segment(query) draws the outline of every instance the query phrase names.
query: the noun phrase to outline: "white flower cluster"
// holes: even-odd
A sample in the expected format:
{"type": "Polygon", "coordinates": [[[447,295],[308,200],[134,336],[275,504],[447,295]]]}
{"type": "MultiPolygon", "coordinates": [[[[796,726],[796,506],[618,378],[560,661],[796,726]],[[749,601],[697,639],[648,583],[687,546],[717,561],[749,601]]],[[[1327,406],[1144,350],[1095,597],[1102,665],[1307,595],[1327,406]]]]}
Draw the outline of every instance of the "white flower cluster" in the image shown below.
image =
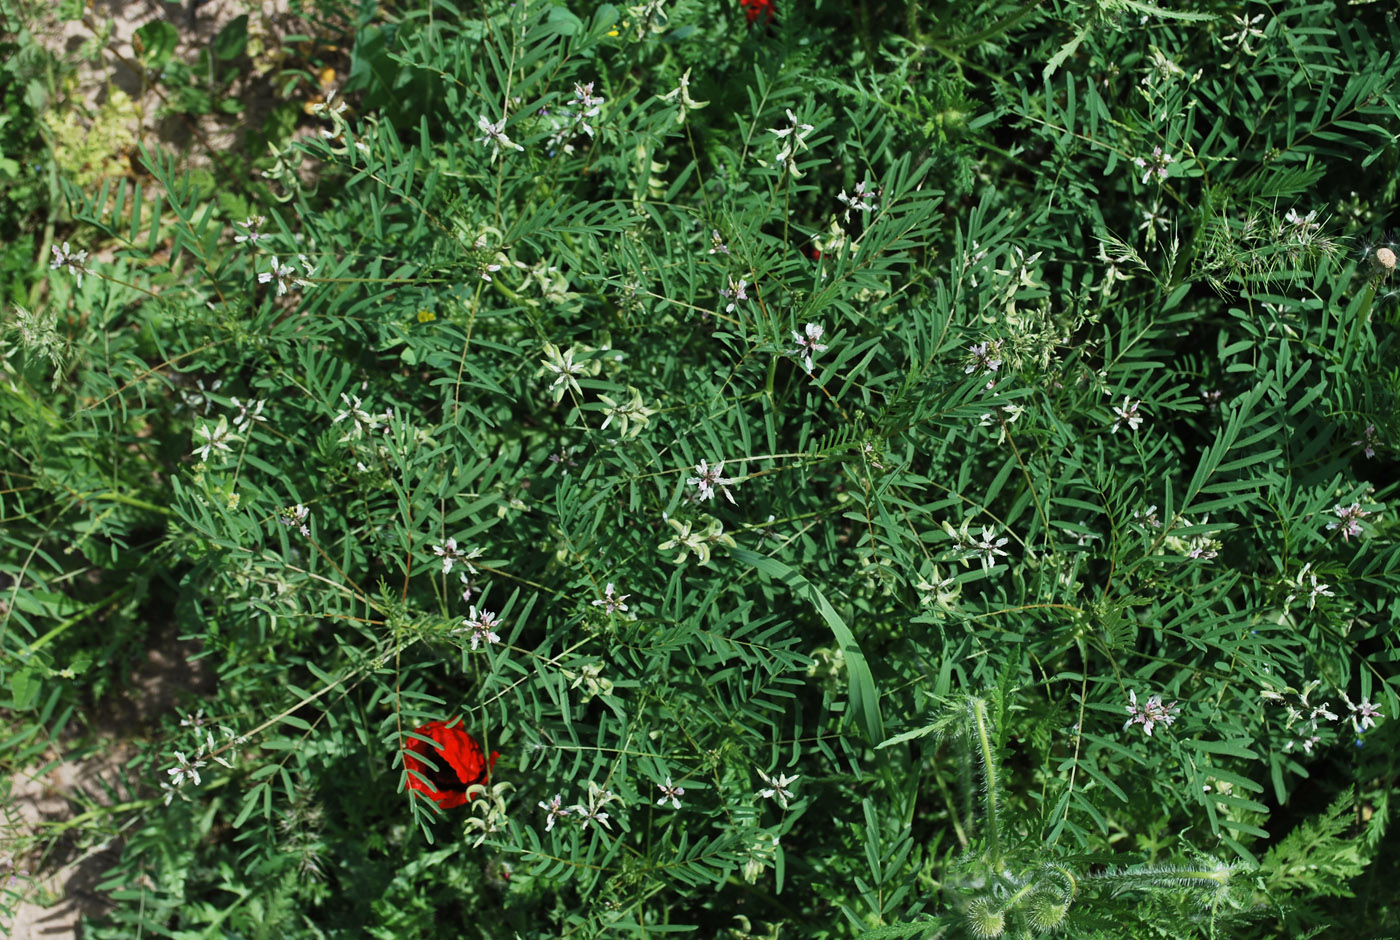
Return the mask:
{"type": "MultiPolygon", "coordinates": [[[[1286,715],[1284,731],[1292,737],[1284,744],[1284,751],[1300,750],[1310,757],[1315,748],[1324,743],[1324,732],[1329,724],[1338,721],[1340,716],[1331,710],[1329,703],[1314,704],[1308,700],[1322,684],[1321,678],[1307,682],[1301,692],[1289,687],[1280,692],[1266,688],[1259,693],[1264,699],[1282,704],[1286,715]],[[1296,703],[1289,700],[1289,695],[1296,696],[1296,703]]],[[[1366,699],[1354,704],[1344,692],[1338,692],[1349,710],[1346,718],[1357,737],[1356,744],[1360,746],[1363,733],[1376,725],[1376,719],[1384,717],[1378,706],[1366,699]]]]}
{"type": "Polygon", "coordinates": [[[189,757],[185,751],[173,751],[174,766],[166,770],[169,780],[161,783],[164,804],[169,806],[180,788],[188,784],[198,787],[202,782],[200,770],[212,762],[226,768],[232,768],[231,762],[221,755],[232,747],[242,744],[244,739],[238,737],[232,729],[219,724],[218,729],[224,740],[222,746],[217,742],[213,730],[207,728],[203,708],[181,719],[181,726],[194,730],[197,749],[189,757]]]}
{"type": "MultiPolygon", "coordinates": [[[[557,793],[548,801],[540,801],[537,805],[546,811],[546,832],[551,831],[558,820],[571,815],[579,819],[581,829],[587,829],[591,824],[596,823],[606,829],[611,830],[611,815],[604,809],[612,802],[622,802],[619,796],[591,781],[588,786],[588,794],[585,801],[569,807],[564,807],[562,794],[557,793]]],[[[679,793],[683,794],[684,790],[680,788],[679,793]]]]}

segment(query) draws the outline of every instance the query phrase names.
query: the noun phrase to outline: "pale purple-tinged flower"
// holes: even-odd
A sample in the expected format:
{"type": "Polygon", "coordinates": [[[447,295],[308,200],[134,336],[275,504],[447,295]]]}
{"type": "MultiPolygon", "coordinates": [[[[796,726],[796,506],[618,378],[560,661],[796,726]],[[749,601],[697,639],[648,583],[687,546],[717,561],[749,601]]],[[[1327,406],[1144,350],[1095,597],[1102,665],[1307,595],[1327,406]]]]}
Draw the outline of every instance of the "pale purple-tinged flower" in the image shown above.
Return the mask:
{"type": "Polygon", "coordinates": [[[304,505],[298,504],[293,507],[285,508],[280,511],[279,521],[287,528],[296,528],[303,537],[310,537],[310,532],[308,522],[310,509],[304,505]]]}
{"type": "Polygon", "coordinates": [[[1300,215],[1296,209],[1290,208],[1285,216],[1285,222],[1292,226],[1294,230],[1293,234],[1301,238],[1307,235],[1320,227],[1320,223],[1314,221],[1317,215],[1317,210],[1310,211],[1305,215],[1300,215]]]}
{"type": "Polygon", "coordinates": [[[614,594],[615,586],[610,581],[606,586],[603,599],[596,599],[591,602],[592,606],[598,606],[603,608],[605,613],[610,615],[620,611],[626,612],[629,608],[625,603],[630,594],[614,594]]]}
{"type": "Polygon", "coordinates": [[[557,793],[547,802],[541,801],[536,805],[547,811],[546,832],[551,832],[557,819],[571,814],[570,810],[562,806],[562,795],[557,793]]]}
{"type": "Polygon", "coordinates": [[[501,624],[498,614],[482,609],[479,613],[477,607],[470,607],[468,617],[462,621],[463,626],[454,632],[460,633],[470,631],[470,648],[476,650],[480,644],[484,643],[488,645],[500,643],[500,636],[493,630],[501,624]]]}
{"type": "Polygon", "coordinates": [[[969,360],[964,370],[966,374],[979,373],[989,373],[998,371],[1004,360],[1000,359],[1001,343],[1000,339],[969,345],[969,360]]]}
{"type": "Polygon", "coordinates": [[[525,150],[522,146],[511,141],[504,131],[506,120],[504,115],[500,121],[492,123],[486,115],[481,115],[478,120],[478,128],[483,134],[475,142],[489,145],[492,151],[491,158],[493,163],[505,149],[512,149],[518,151],[525,150]]]}
{"type": "Polygon", "coordinates": [[[1130,717],[1123,726],[1124,730],[1134,724],[1142,724],[1146,736],[1152,736],[1156,725],[1170,726],[1176,719],[1180,709],[1178,703],[1163,704],[1162,695],[1151,695],[1143,705],[1138,705],[1135,690],[1129,690],[1130,704],[1127,709],[1130,717]]]}
{"type": "Polygon", "coordinates": [[[757,770],[759,775],[767,786],[758,791],[759,797],[767,799],[775,799],[783,809],[788,808],[789,802],[793,797],[790,786],[800,778],[798,775],[790,776],[784,772],[776,777],[771,777],[761,770],[757,770]]]}
{"type": "Polygon", "coordinates": [[[1367,459],[1373,458],[1375,454],[1375,447],[1379,442],[1379,438],[1376,426],[1372,423],[1367,426],[1362,440],[1352,442],[1352,446],[1364,446],[1364,453],[1367,459]]]}
{"type": "Polygon", "coordinates": [[[175,787],[180,787],[188,780],[197,786],[202,782],[198,770],[207,763],[201,759],[189,760],[183,752],[173,752],[176,766],[166,771],[175,787]]]}
{"type": "Polygon", "coordinates": [[[1219,543],[1205,536],[1196,536],[1191,539],[1186,557],[1193,560],[1211,560],[1218,557],[1219,543]]]}
{"type": "Polygon", "coordinates": [[[1141,400],[1134,401],[1125,395],[1122,407],[1113,406],[1113,410],[1117,415],[1110,430],[1115,433],[1125,424],[1134,432],[1138,430],[1144,419],[1138,410],[1141,400]]]}
{"type": "Polygon", "coordinates": [[[587,119],[597,116],[600,112],[600,106],[605,100],[603,96],[593,96],[594,82],[589,82],[585,84],[575,83],[574,90],[574,97],[571,103],[574,108],[572,116],[582,131],[590,137],[594,136],[594,128],[589,124],[587,119]]]}
{"type": "Polygon", "coordinates": [[[669,801],[674,809],[680,809],[682,804],[680,798],[686,792],[683,786],[673,785],[671,777],[668,775],[663,783],[657,785],[662,795],[656,802],[659,807],[669,801]]]}
{"type": "Polygon", "coordinates": [[[51,270],[55,270],[66,266],[69,273],[76,276],[77,284],[81,286],[82,276],[87,270],[85,264],[88,253],[84,250],[73,252],[70,248],[69,242],[65,241],[61,248],[56,245],[50,245],[53,256],[51,263],[51,270]]]}
{"type": "Polygon", "coordinates": [[[1354,501],[1349,507],[1343,507],[1340,503],[1335,507],[1334,514],[1339,518],[1327,524],[1325,528],[1329,531],[1340,529],[1344,542],[1348,542],[1350,537],[1362,535],[1361,519],[1371,513],[1361,509],[1359,502],[1354,501]]]}
{"type": "Polygon", "coordinates": [[[1162,524],[1157,514],[1158,508],[1155,504],[1149,506],[1146,510],[1140,511],[1135,510],[1133,514],[1133,520],[1139,524],[1153,528],[1160,528],[1162,524]]]}
{"type": "MultiPolygon", "coordinates": [[[[469,552],[464,552],[458,548],[458,544],[455,538],[448,537],[443,543],[432,547],[432,552],[442,560],[442,574],[449,574],[455,564],[461,562],[466,568],[468,573],[475,573],[475,568],[469,562],[483,554],[480,548],[473,549],[469,552]]],[[[464,584],[467,583],[465,574],[461,576],[464,584]]]]}
{"type": "Polygon", "coordinates": [[[1353,723],[1357,725],[1359,733],[1375,726],[1375,719],[1384,717],[1377,706],[1368,700],[1364,700],[1358,704],[1353,705],[1348,702],[1352,715],[1353,723]]]}
{"type": "Polygon", "coordinates": [[[813,370],[813,356],[828,349],[827,345],[819,342],[824,334],[824,329],[821,325],[813,323],[807,323],[802,334],[792,330],[792,334],[797,344],[797,348],[788,352],[788,354],[800,358],[806,371],[810,374],[813,370]]]}
{"type": "Polygon", "coordinates": [[[856,187],[854,193],[848,197],[843,188],[837,198],[847,207],[844,212],[844,221],[849,222],[851,210],[869,213],[879,206],[876,201],[879,195],[879,190],[871,186],[869,181],[865,180],[856,187]]]}
{"type": "Polygon", "coordinates": [[[262,414],[267,401],[259,399],[241,403],[240,398],[234,397],[230,399],[231,404],[238,412],[233,422],[234,427],[241,432],[246,432],[254,422],[267,423],[267,418],[262,414]]]}
{"type": "Polygon", "coordinates": [[[748,282],[743,279],[736,282],[732,277],[728,277],[729,288],[719,290],[720,297],[730,300],[725,309],[726,313],[733,313],[739,302],[748,300],[746,289],[748,282]]]}
{"type": "Polygon", "coordinates": [[[1161,181],[1168,178],[1168,166],[1176,161],[1170,154],[1164,153],[1160,146],[1155,146],[1150,158],[1139,157],[1134,159],[1134,164],[1145,171],[1141,179],[1144,184],[1149,182],[1155,174],[1161,181]]]}
{"type": "Polygon", "coordinates": [[[725,461],[720,461],[712,467],[708,465],[706,460],[702,459],[694,468],[698,476],[687,479],[687,484],[697,487],[696,499],[701,502],[714,499],[717,488],[724,496],[731,505],[736,503],[728,487],[737,481],[732,478],[727,478],[722,476],[725,461]]]}
{"type": "Polygon", "coordinates": [[[276,256],[270,256],[271,270],[258,274],[257,280],[261,283],[265,284],[269,283],[275,279],[277,283],[277,296],[286,294],[295,274],[295,269],[288,265],[281,264],[276,256]]]}
{"type": "Polygon", "coordinates": [[[598,787],[596,783],[590,783],[588,800],[587,804],[577,804],[572,809],[581,819],[581,828],[586,829],[591,822],[597,822],[606,828],[610,829],[609,814],[602,810],[609,803],[619,799],[616,795],[602,788],[598,787]]]}
{"type": "Polygon", "coordinates": [[[265,235],[260,230],[267,220],[264,216],[258,215],[250,217],[243,222],[234,224],[246,230],[245,234],[236,235],[234,241],[240,244],[245,242],[255,244],[265,235]]]}

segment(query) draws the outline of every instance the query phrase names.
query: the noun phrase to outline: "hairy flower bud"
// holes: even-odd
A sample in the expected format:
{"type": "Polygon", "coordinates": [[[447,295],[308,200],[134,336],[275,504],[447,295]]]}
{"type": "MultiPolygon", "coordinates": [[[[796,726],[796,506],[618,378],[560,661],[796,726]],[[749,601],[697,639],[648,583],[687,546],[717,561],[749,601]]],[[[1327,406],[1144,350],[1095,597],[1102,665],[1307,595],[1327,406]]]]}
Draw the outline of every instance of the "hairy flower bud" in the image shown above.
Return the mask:
{"type": "Polygon", "coordinates": [[[1069,906],[1067,901],[1056,894],[1042,891],[1035,894],[1028,903],[1027,921],[1036,932],[1047,932],[1059,926],[1067,916],[1069,906]]]}
{"type": "Polygon", "coordinates": [[[971,903],[967,910],[967,918],[968,928],[973,936],[987,940],[998,937],[1005,932],[1005,914],[994,908],[987,898],[978,898],[971,903]]]}

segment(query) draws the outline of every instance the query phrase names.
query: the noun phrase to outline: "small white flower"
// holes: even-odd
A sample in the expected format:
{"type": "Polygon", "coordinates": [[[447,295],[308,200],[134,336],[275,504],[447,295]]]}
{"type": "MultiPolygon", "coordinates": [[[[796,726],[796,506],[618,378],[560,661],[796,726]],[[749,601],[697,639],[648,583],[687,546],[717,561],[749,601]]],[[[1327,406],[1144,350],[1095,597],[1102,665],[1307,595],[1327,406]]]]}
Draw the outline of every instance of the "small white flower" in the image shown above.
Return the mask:
{"type": "Polygon", "coordinates": [[[541,801],[536,805],[547,811],[546,832],[550,832],[558,819],[571,814],[571,810],[562,807],[562,794],[557,793],[547,802],[541,801]]]}
{"type": "Polygon", "coordinates": [[[487,116],[481,115],[478,120],[478,129],[483,132],[483,136],[477,138],[476,142],[489,145],[492,150],[491,157],[492,163],[499,157],[503,149],[524,150],[523,146],[512,142],[504,132],[506,120],[505,116],[498,122],[492,123],[487,116]]]}
{"type": "Polygon", "coordinates": [[[541,361],[544,369],[554,374],[555,378],[548,387],[555,401],[559,402],[567,391],[571,390],[577,395],[582,395],[582,390],[577,381],[577,377],[586,375],[588,370],[585,364],[574,361],[575,347],[562,352],[554,344],[546,342],[544,346],[545,359],[541,361]]]}
{"type": "Polygon", "coordinates": [[[347,110],[347,104],[342,97],[337,104],[335,100],[337,92],[333,86],[324,92],[323,101],[311,103],[310,112],[315,116],[328,115],[341,115],[347,110]]]}
{"type": "Polygon", "coordinates": [[[674,809],[680,809],[682,805],[680,798],[687,791],[681,786],[673,785],[671,777],[668,775],[663,783],[657,785],[662,795],[655,803],[659,806],[664,805],[669,799],[674,809]]]}
{"type": "Polygon", "coordinates": [[[295,507],[280,509],[279,520],[284,527],[295,528],[305,537],[310,537],[310,532],[308,522],[310,508],[298,503],[295,507]]]}
{"type": "Polygon", "coordinates": [[[804,329],[805,335],[796,331],[791,332],[797,344],[797,348],[786,353],[802,360],[805,370],[810,374],[813,370],[813,357],[818,353],[828,349],[828,345],[820,343],[824,330],[823,326],[813,323],[807,323],[804,329]]]}
{"type": "Polygon", "coordinates": [[[973,550],[982,555],[981,562],[985,571],[995,564],[995,557],[1009,555],[1001,547],[1009,542],[1009,537],[1004,537],[994,540],[996,531],[992,528],[983,526],[981,540],[973,544],[973,550]]]}
{"type": "Polygon", "coordinates": [[[1351,712],[1353,722],[1358,728],[1358,733],[1367,730],[1375,725],[1375,719],[1384,717],[1377,706],[1368,700],[1364,700],[1355,706],[1348,701],[1348,705],[1351,712]]]}
{"type": "Polygon", "coordinates": [[[794,797],[789,787],[801,777],[796,775],[790,776],[785,773],[781,774],[775,778],[771,777],[762,770],[758,770],[759,775],[767,786],[758,791],[759,797],[767,799],[775,799],[784,809],[788,808],[789,801],[794,797]]]}
{"type": "Polygon", "coordinates": [[[188,727],[198,729],[203,727],[205,723],[205,709],[199,708],[196,713],[188,714],[181,719],[180,724],[183,727],[188,727]]]}
{"type": "Polygon", "coordinates": [[[1135,690],[1129,690],[1130,704],[1127,709],[1131,717],[1123,725],[1124,730],[1136,723],[1143,725],[1145,734],[1151,738],[1155,726],[1159,723],[1167,727],[1174,722],[1179,712],[1179,707],[1177,703],[1164,704],[1160,695],[1152,695],[1142,706],[1138,706],[1135,690]]]}
{"type": "Polygon", "coordinates": [[[392,412],[387,411],[382,415],[371,414],[365,410],[359,397],[341,393],[341,398],[346,407],[333,418],[332,425],[348,420],[349,426],[347,433],[338,441],[342,443],[360,439],[368,432],[377,430],[392,418],[392,412]]]}
{"type": "MultiPolygon", "coordinates": [[[[468,552],[461,551],[455,538],[449,537],[442,543],[431,548],[432,552],[442,560],[442,574],[449,574],[455,563],[462,562],[469,573],[475,573],[476,569],[469,563],[483,554],[481,548],[475,548],[468,552]]],[[[466,574],[462,575],[463,583],[466,583],[466,574]]]]}
{"type": "Polygon", "coordinates": [[[799,122],[791,109],[787,109],[786,113],[790,123],[786,128],[771,128],[770,132],[777,136],[781,145],[775,159],[780,167],[788,169],[794,179],[800,179],[802,175],[791,158],[797,153],[807,150],[806,137],[814,130],[813,125],[799,122]]]}
{"type": "Polygon", "coordinates": [[[1250,38],[1263,38],[1266,34],[1256,26],[1265,18],[1262,13],[1252,17],[1231,14],[1231,18],[1237,27],[1237,31],[1221,37],[1222,44],[1226,45],[1235,44],[1247,55],[1254,55],[1255,51],[1248,45],[1250,38]]]}
{"type": "Polygon", "coordinates": [[[1360,520],[1371,513],[1361,509],[1359,503],[1354,501],[1349,507],[1343,507],[1340,503],[1335,507],[1334,512],[1338,519],[1327,524],[1325,528],[1329,531],[1340,529],[1344,542],[1348,542],[1350,537],[1361,535],[1363,531],[1360,520]]]}
{"type": "Polygon", "coordinates": [[[724,461],[719,461],[714,467],[709,467],[705,459],[694,467],[698,477],[687,478],[687,484],[696,486],[698,491],[696,499],[701,502],[714,499],[717,487],[731,505],[736,503],[728,486],[737,482],[732,478],[727,478],[722,476],[724,461]]]}
{"type": "Polygon", "coordinates": [[[1220,543],[1206,536],[1196,536],[1191,539],[1186,553],[1186,557],[1193,560],[1212,560],[1218,556],[1220,543]]]}
{"type": "Polygon", "coordinates": [[[82,277],[86,270],[85,264],[88,253],[84,250],[73,252],[70,248],[69,242],[65,241],[61,249],[56,245],[50,245],[53,256],[51,263],[51,270],[55,270],[66,266],[69,273],[76,276],[78,286],[81,286],[82,277]]]}
{"type": "Polygon", "coordinates": [[[856,210],[867,214],[878,207],[876,200],[879,194],[878,190],[872,187],[869,181],[865,180],[857,186],[854,193],[849,197],[843,189],[837,197],[840,202],[846,205],[844,213],[844,220],[849,223],[851,210],[856,210]]]}
{"type": "Polygon", "coordinates": [[[614,583],[610,582],[605,587],[604,598],[591,601],[592,606],[598,606],[603,608],[605,613],[610,615],[620,611],[626,612],[628,607],[624,602],[631,594],[614,595],[614,583]]]}
{"type": "Polygon", "coordinates": [[[576,804],[571,810],[581,818],[581,828],[586,829],[591,822],[597,822],[606,828],[610,829],[609,814],[603,811],[603,807],[619,799],[616,795],[590,782],[589,787],[589,794],[587,804],[576,804]]]}
{"type": "Polygon", "coordinates": [[[1314,221],[1317,215],[1317,210],[1311,210],[1305,215],[1300,215],[1295,208],[1290,208],[1285,216],[1285,222],[1293,227],[1295,236],[1304,237],[1321,226],[1322,224],[1314,221]]]}
{"type": "Polygon", "coordinates": [[[250,217],[243,222],[235,224],[245,229],[247,233],[235,236],[234,241],[239,244],[246,242],[255,245],[264,235],[260,230],[267,220],[264,216],[259,215],[250,217]]]}
{"type": "Polygon", "coordinates": [[[470,642],[471,649],[476,650],[482,642],[488,645],[500,643],[500,637],[493,629],[500,626],[500,621],[498,615],[483,609],[479,613],[476,607],[470,607],[468,617],[462,621],[463,627],[453,632],[461,633],[468,629],[471,633],[470,642]]]}
{"type": "Polygon", "coordinates": [[[696,101],[691,98],[688,91],[690,80],[691,69],[687,69],[681,78],[678,87],[664,95],[658,95],[657,98],[663,101],[673,101],[679,98],[680,102],[680,108],[676,118],[676,124],[684,123],[688,111],[703,108],[708,105],[709,101],[696,101]]]}
{"type": "Polygon", "coordinates": [[[238,412],[233,422],[234,427],[241,432],[246,432],[253,422],[266,423],[267,419],[262,413],[266,404],[265,400],[255,400],[243,403],[236,396],[230,399],[231,404],[238,412]]]}
{"type": "Polygon", "coordinates": [[[1113,406],[1113,410],[1117,415],[1110,430],[1115,433],[1126,423],[1130,430],[1137,432],[1144,419],[1138,411],[1141,401],[1134,401],[1125,395],[1122,407],[1113,406]]]}
{"type": "Polygon", "coordinates": [[[600,105],[605,102],[604,96],[593,96],[594,82],[589,82],[585,84],[575,83],[572,104],[574,108],[572,116],[581,131],[591,137],[594,136],[594,128],[588,123],[587,119],[597,116],[600,112],[600,105]]]}
{"type": "Polygon", "coordinates": [[[1317,574],[1310,571],[1311,562],[1305,564],[1299,573],[1297,580],[1290,585],[1296,590],[1287,595],[1283,604],[1288,605],[1303,591],[1308,591],[1308,611],[1314,610],[1316,601],[1319,596],[1335,596],[1327,584],[1320,582],[1317,574]]]}
{"type": "Polygon", "coordinates": [[[204,442],[202,446],[196,448],[193,453],[199,455],[201,462],[207,462],[211,454],[215,452],[230,452],[231,448],[229,442],[236,439],[230,428],[226,417],[221,416],[217,424],[212,426],[207,423],[203,424],[195,430],[195,435],[204,442]]]}
{"type": "Polygon", "coordinates": [[[1133,520],[1144,527],[1161,528],[1161,522],[1157,515],[1158,508],[1155,504],[1149,506],[1146,510],[1142,511],[1135,510],[1133,514],[1133,520]]]}
{"type": "Polygon", "coordinates": [[[1176,161],[1174,157],[1167,153],[1159,146],[1155,146],[1150,158],[1137,157],[1132,161],[1135,165],[1145,170],[1141,180],[1144,184],[1149,182],[1155,174],[1160,180],[1166,180],[1169,174],[1168,166],[1176,161]]]}
{"type": "Polygon", "coordinates": [[[188,780],[197,786],[202,782],[198,769],[205,766],[205,761],[198,759],[190,761],[183,752],[174,752],[174,758],[177,765],[167,771],[174,786],[178,787],[183,785],[188,780]]]}
{"type": "Polygon", "coordinates": [[[1000,357],[1001,343],[1000,339],[969,345],[969,361],[965,368],[965,374],[980,373],[993,373],[998,371],[1003,362],[1000,357]]]}
{"type": "Polygon", "coordinates": [[[296,272],[291,266],[281,264],[276,256],[270,256],[271,271],[260,273],[257,278],[260,283],[267,284],[275,279],[277,283],[277,296],[286,294],[296,272]]]}
{"type": "Polygon", "coordinates": [[[740,302],[749,299],[746,290],[748,282],[742,279],[737,282],[732,277],[728,277],[729,288],[719,290],[720,297],[730,300],[725,309],[725,313],[732,313],[740,302]]]}

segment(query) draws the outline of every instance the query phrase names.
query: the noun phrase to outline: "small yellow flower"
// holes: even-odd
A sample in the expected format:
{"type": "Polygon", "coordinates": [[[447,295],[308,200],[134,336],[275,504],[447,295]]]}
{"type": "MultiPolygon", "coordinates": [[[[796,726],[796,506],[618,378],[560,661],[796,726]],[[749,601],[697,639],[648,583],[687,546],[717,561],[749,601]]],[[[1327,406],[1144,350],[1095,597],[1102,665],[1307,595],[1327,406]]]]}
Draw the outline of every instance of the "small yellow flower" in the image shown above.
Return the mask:
{"type": "Polygon", "coordinates": [[[429,310],[424,309],[417,312],[417,320],[421,323],[427,323],[435,321],[436,317],[435,313],[429,310]]]}

